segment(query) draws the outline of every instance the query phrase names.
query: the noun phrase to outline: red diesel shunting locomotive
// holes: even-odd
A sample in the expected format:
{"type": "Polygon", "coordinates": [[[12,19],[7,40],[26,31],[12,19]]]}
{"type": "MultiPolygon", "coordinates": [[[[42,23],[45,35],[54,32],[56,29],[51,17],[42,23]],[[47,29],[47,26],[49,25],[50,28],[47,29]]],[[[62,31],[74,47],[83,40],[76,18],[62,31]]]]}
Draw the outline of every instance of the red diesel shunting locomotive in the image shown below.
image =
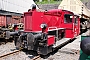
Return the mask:
{"type": "Polygon", "coordinates": [[[36,10],[36,9],[35,5],[34,5],[32,10],[28,12],[25,12],[24,15],[24,32],[22,33],[21,34],[15,42],[16,47],[19,48],[21,47],[26,49],[29,50],[37,51],[38,54],[46,55],[51,52],[56,48],[60,46],[64,43],[68,41],[73,39],[74,38],[79,35],[80,31],[80,21],[79,16],[73,14],[75,13],[66,10],[56,9],[51,10],[42,12],[36,10]]]}

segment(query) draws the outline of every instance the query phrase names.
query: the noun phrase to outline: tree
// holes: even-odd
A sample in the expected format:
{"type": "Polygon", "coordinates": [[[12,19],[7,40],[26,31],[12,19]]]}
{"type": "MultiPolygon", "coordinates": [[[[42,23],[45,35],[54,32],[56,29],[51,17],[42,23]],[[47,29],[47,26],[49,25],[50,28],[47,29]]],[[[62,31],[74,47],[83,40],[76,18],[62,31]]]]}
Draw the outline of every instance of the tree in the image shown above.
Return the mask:
{"type": "Polygon", "coordinates": [[[42,0],[39,0],[39,2],[42,2],[42,0]]]}

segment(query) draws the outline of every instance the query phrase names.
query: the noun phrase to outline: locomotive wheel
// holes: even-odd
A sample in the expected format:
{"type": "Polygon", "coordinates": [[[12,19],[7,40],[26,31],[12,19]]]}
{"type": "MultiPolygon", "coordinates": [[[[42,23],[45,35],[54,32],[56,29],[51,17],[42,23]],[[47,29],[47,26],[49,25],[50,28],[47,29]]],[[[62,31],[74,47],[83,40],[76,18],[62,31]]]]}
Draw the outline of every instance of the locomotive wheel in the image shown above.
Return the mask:
{"type": "Polygon", "coordinates": [[[21,47],[21,43],[22,45],[21,40],[21,36],[18,37],[20,38],[17,38],[16,42],[15,40],[16,49],[18,49],[18,51],[21,47]]]}
{"type": "Polygon", "coordinates": [[[32,33],[28,33],[30,34],[27,34],[27,38],[28,50],[32,50],[34,47],[34,37],[32,33]]]}
{"type": "Polygon", "coordinates": [[[89,38],[84,38],[86,39],[82,40],[80,45],[81,49],[85,54],[90,55],[90,37],[87,37],[89,38]]]}

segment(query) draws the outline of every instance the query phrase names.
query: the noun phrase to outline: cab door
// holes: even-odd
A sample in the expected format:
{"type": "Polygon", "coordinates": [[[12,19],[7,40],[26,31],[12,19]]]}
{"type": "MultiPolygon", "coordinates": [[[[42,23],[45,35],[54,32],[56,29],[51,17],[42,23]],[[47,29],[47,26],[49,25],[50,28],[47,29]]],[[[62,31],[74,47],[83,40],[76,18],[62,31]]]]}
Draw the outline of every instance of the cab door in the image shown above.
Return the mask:
{"type": "Polygon", "coordinates": [[[80,32],[80,21],[79,16],[75,15],[74,18],[74,37],[78,36],[80,32]]]}
{"type": "Polygon", "coordinates": [[[64,14],[64,22],[62,26],[62,27],[66,29],[66,38],[73,38],[74,36],[74,23],[73,22],[74,18],[74,14],[69,13],[65,13],[67,14],[64,14]]]}

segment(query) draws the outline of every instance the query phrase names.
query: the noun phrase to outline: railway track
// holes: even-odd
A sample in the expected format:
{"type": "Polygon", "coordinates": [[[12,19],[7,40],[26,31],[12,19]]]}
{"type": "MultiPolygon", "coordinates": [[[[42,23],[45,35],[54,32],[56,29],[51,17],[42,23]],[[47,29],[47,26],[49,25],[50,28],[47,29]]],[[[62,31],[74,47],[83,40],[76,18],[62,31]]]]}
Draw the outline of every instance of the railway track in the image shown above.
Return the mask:
{"type": "Polygon", "coordinates": [[[12,55],[21,51],[22,50],[15,50],[15,51],[4,54],[0,55],[0,58],[6,57],[7,56],[12,55]]]}
{"type": "MultiPolygon", "coordinates": [[[[11,55],[13,55],[20,52],[22,50],[14,50],[16,51],[9,52],[5,54],[0,55],[0,59],[3,58],[7,57],[11,55]]],[[[40,55],[34,57],[30,60],[39,60],[40,59],[40,55]]]]}
{"type": "MultiPolygon", "coordinates": [[[[11,55],[13,55],[20,52],[22,49],[18,50],[16,50],[9,52],[8,52],[5,54],[0,55],[0,59],[3,58],[7,57],[11,55]]],[[[40,60],[40,55],[34,57],[30,60],[40,60]]],[[[90,32],[87,31],[86,33],[88,34],[90,32]]],[[[77,51],[76,53],[78,53],[77,51]]],[[[85,33],[84,32],[84,34],[85,34],[85,33]]]]}
{"type": "Polygon", "coordinates": [[[31,60],[39,60],[40,59],[40,55],[36,56],[31,60]]]}

